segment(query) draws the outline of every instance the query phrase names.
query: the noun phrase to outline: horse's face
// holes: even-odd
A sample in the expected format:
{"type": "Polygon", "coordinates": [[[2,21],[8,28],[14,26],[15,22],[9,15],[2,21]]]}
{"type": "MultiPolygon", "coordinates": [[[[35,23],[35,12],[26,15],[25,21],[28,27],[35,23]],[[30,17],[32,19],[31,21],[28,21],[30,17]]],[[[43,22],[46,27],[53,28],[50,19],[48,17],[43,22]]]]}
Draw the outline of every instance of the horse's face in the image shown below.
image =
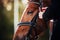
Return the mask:
{"type": "MultiPolygon", "coordinates": [[[[29,3],[31,4],[27,5],[26,9],[24,11],[20,20],[20,22],[31,22],[31,21],[36,14],[37,14],[39,10],[38,5],[37,5],[33,3],[29,3]]],[[[20,25],[22,26],[18,26],[18,28],[14,36],[13,40],[24,40],[24,37],[27,36],[28,33],[30,29],[30,26],[26,25],[24,26],[20,25]]]]}
{"type": "MultiPolygon", "coordinates": [[[[39,5],[33,3],[29,3],[25,9],[20,20],[20,22],[31,22],[34,16],[38,13],[39,13],[39,5]]],[[[30,29],[30,26],[27,25],[23,26],[25,25],[21,26],[23,25],[19,26],[18,27],[18,28],[14,36],[13,40],[24,40],[25,36],[27,36],[28,33],[30,29]]],[[[37,25],[36,27],[37,31],[36,29],[37,33],[37,34],[41,33],[43,29],[44,31],[46,28],[46,26],[43,20],[38,19],[37,22],[36,26],[37,25]]],[[[34,32],[35,34],[35,29],[32,29],[32,32],[31,32],[33,36],[34,38],[35,36],[34,32]]],[[[40,1],[38,0],[38,1],[36,0],[38,2],[40,1]]],[[[29,1],[30,1],[31,0],[29,0],[29,1]]]]}

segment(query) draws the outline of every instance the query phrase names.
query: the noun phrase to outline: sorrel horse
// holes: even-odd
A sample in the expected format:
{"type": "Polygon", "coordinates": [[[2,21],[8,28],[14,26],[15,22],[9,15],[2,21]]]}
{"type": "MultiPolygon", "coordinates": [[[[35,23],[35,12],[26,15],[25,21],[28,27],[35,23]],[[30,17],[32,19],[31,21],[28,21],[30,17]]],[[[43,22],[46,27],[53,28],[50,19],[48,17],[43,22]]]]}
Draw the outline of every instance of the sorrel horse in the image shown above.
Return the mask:
{"type": "MultiPolygon", "coordinates": [[[[18,23],[18,28],[15,34],[14,35],[13,40],[37,40],[38,36],[38,35],[42,36],[44,32],[47,28],[46,24],[43,19],[40,19],[39,16],[39,12],[43,11],[39,9],[43,9],[38,7],[40,7],[40,2],[42,1],[38,0],[27,0],[29,1],[28,4],[25,9],[22,16],[19,24],[18,23]]],[[[44,2],[45,2],[45,1],[44,0],[44,2]]],[[[42,6],[42,5],[41,4],[41,6],[42,6]]],[[[45,8],[45,5],[44,6],[45,8]]]]}

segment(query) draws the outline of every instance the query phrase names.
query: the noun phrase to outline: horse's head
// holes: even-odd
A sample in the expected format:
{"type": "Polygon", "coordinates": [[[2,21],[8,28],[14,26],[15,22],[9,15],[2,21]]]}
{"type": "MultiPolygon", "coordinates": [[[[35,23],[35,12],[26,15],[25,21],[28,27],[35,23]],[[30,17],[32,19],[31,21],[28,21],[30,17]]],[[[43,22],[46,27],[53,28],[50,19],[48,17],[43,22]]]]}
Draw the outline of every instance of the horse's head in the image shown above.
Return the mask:
{"type": "Polygon", "coordinates": [[[39,5],[38,5],[34,3],[28,3],[28,4],[23,13],[19,24],[18,23],[18,28],[14,36],[13,40],[24,40],[24,37],[27,36],[28,33],[33,23],[32,20],[34,17],[39,11],[39,5]]]}
{"type": "MultiPolygon", "coordinates": [[[[39,34],[45,30],[46,28],[46,26],[44,20],[40,19],[39,19],[38,15],[39,11],[39,7],[40,3],[39,5],[39,0],[34,1],[34,2],[31,0],[29,0],[28,4],[24,11],[20,20],[20,23],[17,25],[19,25],[17,30],[14,36],[13,40],[25,40],[25,37],[30,36],[28,37],[35,38],[35,36],[39,34]]],[[[33,40],[35,39],[30,39],[33,40]]],[[[27,39],[27,38],[26,37],[26,39],[27,39]]]]}

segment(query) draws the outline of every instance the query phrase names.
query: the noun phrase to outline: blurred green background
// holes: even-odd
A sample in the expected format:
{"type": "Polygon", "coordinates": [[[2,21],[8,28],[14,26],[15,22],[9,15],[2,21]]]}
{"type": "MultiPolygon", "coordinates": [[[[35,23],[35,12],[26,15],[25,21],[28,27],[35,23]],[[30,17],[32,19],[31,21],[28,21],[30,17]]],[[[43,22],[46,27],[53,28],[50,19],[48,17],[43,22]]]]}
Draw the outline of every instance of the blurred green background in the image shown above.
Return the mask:
{"type": "MultiPolygon", "coordinates": [[[[12,40],[14,32],[14,0],[0,0],[0,40],[12,40]]],[[[19,4],[19,10],[18,8],[19,13],[18,18],[19,16],[19,22],[21,17],[21,16],[25,7],[24,5],[23,7],[23,2],[22,4],[21,0],[18,0],[19,4]]],[[[17,14],[18,14],[18,13],[17,12],[17,14]]]]}
{"type": "Polygon", "coordinates": [[[0,40],[12,40],[14,31],[14,0],[0,0],[0,40]]]}

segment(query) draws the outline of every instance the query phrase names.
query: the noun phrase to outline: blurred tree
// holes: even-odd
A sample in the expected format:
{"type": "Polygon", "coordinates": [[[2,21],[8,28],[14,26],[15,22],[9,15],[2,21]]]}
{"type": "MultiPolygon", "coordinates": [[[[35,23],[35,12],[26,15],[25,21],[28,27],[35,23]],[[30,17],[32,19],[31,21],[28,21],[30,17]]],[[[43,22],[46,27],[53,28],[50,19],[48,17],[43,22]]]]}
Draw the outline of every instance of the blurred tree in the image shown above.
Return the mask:
{"type": "MultiPolygon", "coordinates": [[[[3,0],[0,0],[0,40],[12,40],[13,30],[15,30],[13,29],[14,26],[13,26],[13,22],[11,23],[11,21],[10,21],[11,19],[7,17],[4,11],[5,9],[4,5],[3,5],[3,2],[2,2],[3,0]]],[[[7,13],[7,12],[6,12],[7,13]]],[[[12,18],[12,17],[11,18],[12,18]]],[[[12,20],[13,20],[13,19],[12,20]]]]}
{"type": "Polygon", "coordinates": [[[23,13],[26,6],[26,4],[24,7],[24,3],[23,5],[22,0],[19,0],[19,22],[20,20],[20,19],[23,13]]]}

